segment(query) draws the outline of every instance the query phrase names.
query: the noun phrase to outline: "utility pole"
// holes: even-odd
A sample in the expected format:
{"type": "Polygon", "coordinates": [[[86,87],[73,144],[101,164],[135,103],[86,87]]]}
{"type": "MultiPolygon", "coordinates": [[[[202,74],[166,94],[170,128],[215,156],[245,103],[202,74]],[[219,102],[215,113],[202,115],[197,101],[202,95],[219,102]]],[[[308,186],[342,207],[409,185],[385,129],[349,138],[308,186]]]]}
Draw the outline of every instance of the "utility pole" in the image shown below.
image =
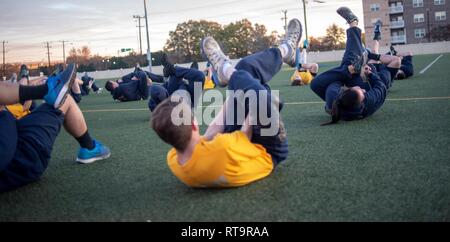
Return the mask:
{"type": "Polygon", "coordinates": [[[51,52],[50,54],[50,49],[51,47],[49,42],[46,42],[46,46],[45,46],[47,49],[48,63],[48,65],[49,69],[51,65],[50,56],[51,52]]]}
{"type": "Polygon", "coordinates": [[[138,24],[137,28],[139,28],[139,40],[140,50],[140,54],[141,56],[143,52],[142,51],[142,41],[141,32],[141,28],[145,26],[142,26],[141,23],[141,19],[145,18],[145,17],[137,15],[134,15],[133,18],[138,20],[138,24]]]}
{"type": "Polygon", "coordinates": [[[3,52],[2,50],[3,56],[3,77],[6,77],[6,68],[5,55],[6,53],[5,48],[5,44],[9,42],[5,41],[2,41],[2,43],[3,49],[2,47],[3,52]]]}
{"type": "Polygon", "coordinates": [[[59,41],[62,43],[63,49],[63,54],[64,68],[68,65],[66,63],[65,50],[65,43],[69,42],[65,40],[61,40],[63,41],[59,41]]]}
{"type": "Polygon", "coordinates": [[[149,70],[151,73],[152,69],[152,62],[150,46],[149,31],[148,21],[147,6],[146,0],[144,0],[144,5],[145,17],[146,25],[147,43],[148,48],[147,51],[147,56],[149,64],[149,70]]]}
{"type": "Polygon", "coordinates": [[[287,34],[287,10],[282,10],[282,11],[284,14],[284,18],[280,18],[283,20],[284,20],[285,23],[284,27],[285,31],[285,38],[287,34]]]}

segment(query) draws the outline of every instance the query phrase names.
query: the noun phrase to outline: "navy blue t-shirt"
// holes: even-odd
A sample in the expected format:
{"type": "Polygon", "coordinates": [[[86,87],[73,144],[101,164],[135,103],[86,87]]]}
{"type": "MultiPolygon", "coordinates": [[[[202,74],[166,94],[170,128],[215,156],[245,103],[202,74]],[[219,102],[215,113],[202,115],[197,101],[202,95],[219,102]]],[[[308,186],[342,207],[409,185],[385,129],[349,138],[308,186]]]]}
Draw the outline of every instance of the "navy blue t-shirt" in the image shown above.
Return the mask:
{"type": "Polygon", "coordinates": [[[413,76],[414,72],[412,56],[405,56],[402,58],[400,70],[402,70],[405,74],[406,78],[413,76]]]}

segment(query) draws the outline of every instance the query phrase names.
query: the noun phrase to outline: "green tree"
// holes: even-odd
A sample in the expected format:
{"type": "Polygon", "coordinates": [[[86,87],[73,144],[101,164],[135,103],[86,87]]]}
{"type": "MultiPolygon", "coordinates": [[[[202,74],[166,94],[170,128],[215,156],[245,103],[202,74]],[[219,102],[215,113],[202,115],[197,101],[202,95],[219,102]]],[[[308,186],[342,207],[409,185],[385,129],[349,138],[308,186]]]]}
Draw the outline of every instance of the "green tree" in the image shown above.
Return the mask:
{"type": "Polygon", "coordinates": [[[434,28],[427,34],[426,38],[428,38],[430,36],[433,41],[449,41],[450,39],[450,23],[449,25],[443,26],[439,26],[434,28]]]}
{"type": "Polygon", "coordinates": [[[200,47],[199,45],[202,38],[208,35],[216,36],[218,32],[222,30],[221,25],[217,23],[204,20],[197,21],[189,20],[190,21],[178,24],[175,30],[169,32],[169,37],[164,48],[165,52],[173,53],[177,56],[178,62],[182,63],[183,62],[200,61],[201,59],[200,47]]]}
{"type": "Polygon", "coordinates": [[[240,58],[272,46],[277,42],[277,33],[273,32],[268,36],[266,26],[257,24],[253,25],[249,20],[244,19],[227,25],[223,26],[215,22],[202,21],[195,21],[191,20],[187,22],[178,25],[177,28],[169,33],[169,37],[164,48],[164,51],[175,55],[178,63],[182,63],[194,61],[200,61],[204,59],[201,56],[199,44],[202,38],[209,35],[214,37],[222,46],[225,52],[232,58],[240,58]]]}
{"type": "Polygon", "coordinates": [[[346,34],[344,29],[339,27],[335,24],[330,25],[326,30],[326,35],[323,40],[322,44],[324,45],[327,50],[331,50],[344,49],[346,41],[345,42],[346,36],[346,34]]]}

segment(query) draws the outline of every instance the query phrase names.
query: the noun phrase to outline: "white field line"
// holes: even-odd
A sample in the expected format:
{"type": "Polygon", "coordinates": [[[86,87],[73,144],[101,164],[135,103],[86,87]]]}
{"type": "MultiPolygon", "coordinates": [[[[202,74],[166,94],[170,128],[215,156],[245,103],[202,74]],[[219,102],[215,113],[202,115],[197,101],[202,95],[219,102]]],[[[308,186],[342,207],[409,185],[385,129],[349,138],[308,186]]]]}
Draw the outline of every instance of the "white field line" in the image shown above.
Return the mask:
{"type": "Polygon", "coordinates": [[[420,74],[423,74],[434,64],[444,55],[442,54],[440,55],[432,62],[426,67],[421,71],[420,70],[420,74]]]}
{"type": "MultiPolygon", "coordinates": [[[[410,101],[431,100],[450,100],[450,96],[446,97],[422,97],[404,98],[400,98],[386,99],[386,101],[410,101]]],[[[144,108],[142,109],[108,109],[88,110],[82,110],[83,113],[87,113],[106,112],[120,112],[141,111],[149,111],[149,109],[144,108]]],[[[301,105],[320,104],[324,104],[324,102],[320,101],[316,101],[318,102],[288,102],[283,104],[286,105],[301,105]]],[[[209,107],[214,108],[220,106],[213,105],[211,106],[206,106],[209,107]]]]}

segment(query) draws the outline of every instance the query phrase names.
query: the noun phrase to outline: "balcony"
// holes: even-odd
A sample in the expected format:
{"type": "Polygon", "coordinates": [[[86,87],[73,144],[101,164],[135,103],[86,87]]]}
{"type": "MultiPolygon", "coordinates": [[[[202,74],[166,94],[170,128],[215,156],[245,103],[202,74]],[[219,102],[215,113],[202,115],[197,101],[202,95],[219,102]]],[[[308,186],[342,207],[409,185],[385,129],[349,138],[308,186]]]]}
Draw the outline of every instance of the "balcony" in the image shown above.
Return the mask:
{"type": "Polygon", "coordinates": [[[390,28],[392,29],[403,28],[405,27],[405,23],[404,20],[398,20],[396,21],[391,21],[390,24],[390,28]]]}
{"type": "Polygon", "coordinates": [[[393,44],[406,43],[406,35],[399,35],[395,36],[391,36],[391,43],[393,44]]]}
{"type": "Polygon", "coordinates": [[[394,6],[390,7],[390,12],[388,13],[393,14],[403,13],[404,11],[403,5],[398,5],[400,6],[394,6]]]}

